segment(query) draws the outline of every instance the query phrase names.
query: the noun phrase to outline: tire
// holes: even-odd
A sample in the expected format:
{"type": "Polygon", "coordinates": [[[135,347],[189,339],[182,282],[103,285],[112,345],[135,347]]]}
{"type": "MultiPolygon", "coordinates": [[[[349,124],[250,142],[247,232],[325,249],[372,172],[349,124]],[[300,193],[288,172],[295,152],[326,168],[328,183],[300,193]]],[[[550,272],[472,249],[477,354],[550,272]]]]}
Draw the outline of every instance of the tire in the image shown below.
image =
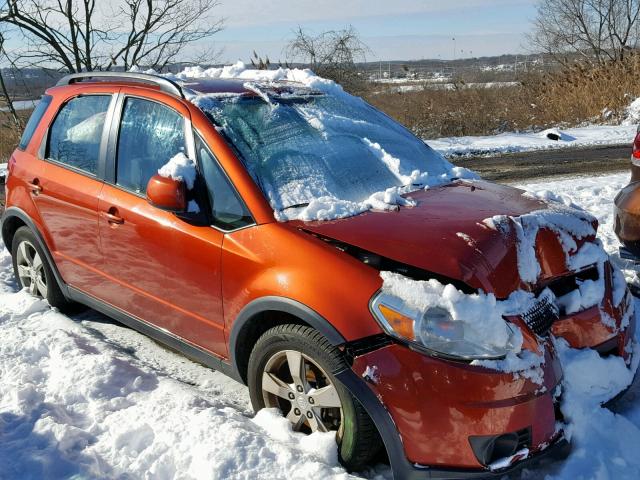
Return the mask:
{"type": "Polygon", "coordinates": [[[57,308],[62,311],[68,311],[72,308],[73,304],[66,299],[59,286],[56,280],[51,267],[34,234],[27,226],[19,228],[15,233],[12,242],[11,251],[14,274],[20,287],[28,289],[32,295],[44,299],[53,307],[57,308]],[[40,282],[34,283],[24,275],[25,271],[22,267],[29,264],[31,263],[35,274],[42,283],[45,288],[41,288],[40,282]],[[39,258],[39,262],[34,259],[39,258]]]}
{"type": "Polygon", "coordinates": [[[311,327],[293,324],[285,324],[271,328],[259,338],[251,353],[248,366],[248,383],[252,405],[255,411],[268,407],[280,408],[284,416],[292,421],[294,430],[305,432],[335,430],[340,462],[349,471],[362,470],[378,454],[383,444],[375,425],[360,403],[335,377],[335,373],[348,367],[341,352],[329,343],[325,337],[311,327]],[[294,378],[290,366],[300,361],[298,355],[302,358],[302,363],[307,381],[294,378]],[[339,398],[340,408],[331,407],[325,408],[316,405],[336,405],[339,398]],[[274,375],[282,383],[272,383],[274,375]],[[300,381],[306,385],[300,392],[300,381]],[[280,392],[276,395],[270,392],[276,389],[280,392]],[[318,395],[322,387],[325,395],[318,395]],[[281,390],[286,386],[289,390],[281,390]],[[309,396],[304,395],[309,390],[309,396]]]}

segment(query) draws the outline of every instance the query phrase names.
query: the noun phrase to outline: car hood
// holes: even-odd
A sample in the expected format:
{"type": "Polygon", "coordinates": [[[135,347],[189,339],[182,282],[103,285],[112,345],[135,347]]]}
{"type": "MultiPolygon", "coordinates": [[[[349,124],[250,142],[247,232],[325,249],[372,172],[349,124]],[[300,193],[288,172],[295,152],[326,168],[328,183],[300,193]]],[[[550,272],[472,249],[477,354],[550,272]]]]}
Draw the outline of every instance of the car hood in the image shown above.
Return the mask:
{"type": "MultiPolygon", "coordinates": [[[[458,281],[504,298],[518,288],[534,288],[522,282],[518,269],[517,239],[515,234],[506,234],[498,229],[490,228],[482,221],[498,215],[515,217],[548,208],[548,204],[518,189],[482,181],[468,182],[458,181],[441,187],[414,192],[408,195],[417,203],[416,207],[403,207],[391,212],[370,211],[357,216],[333,221],[296,223],[298,227],[312,233],[345,243],[407,265],[458,281]]],[[[542,270],[540,278],[555,276],[566,270],[564,252],[558,238],[552,234],[549,238],[538,238],[537,252],[542,270]]]]}

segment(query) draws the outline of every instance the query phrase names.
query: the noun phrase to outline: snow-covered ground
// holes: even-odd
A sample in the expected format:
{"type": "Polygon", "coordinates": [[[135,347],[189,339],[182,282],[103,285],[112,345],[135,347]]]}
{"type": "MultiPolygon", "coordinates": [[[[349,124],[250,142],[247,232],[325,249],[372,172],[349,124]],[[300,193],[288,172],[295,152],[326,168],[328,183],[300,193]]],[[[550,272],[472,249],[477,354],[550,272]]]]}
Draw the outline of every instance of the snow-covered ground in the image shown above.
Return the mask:
{"type": "Polygon", "coordinates": [[[631,144],[636,134],[637,124],[604,125],[570,128],[561,131],[562,136],[561,140],[552,140],[547,137],[548,130],[532,133],[506,133],[490,136],[480,136],[448,137],[429,140],[425,140],[428,145],[448,157],[467,155],[490,155],[530,151],[569,148],[581,148],[598,146],[631,144]]]}
{"type": "MultiPolygon", "coordinates": [[[[289,432],[287,422],[269,410],[253,418],[246,389],[225,377],[167,351],[145,337],[90,311],[68,317],[16,289],[9,255],[3,247],[0,256],[0,479],[81,478],[198,478],[206,479],[352,478],[338,466],[330,434],[308,438],[289,432]]],[[[525,471],[514,478],[535,478],[630,479],[640,478],[640,382],[635,383],[613,412],[598,405],[630,383],[632,377],[619,358],[600,359],[594,352],[569,350],[560,344],[566,381],[563,410],[571,422],[569,433],[573,435],[574,451],[565,462],[546,465],[543,471],[525,471]]],[[[534,192],[549,190],[566,195],[601,219],[600,238],[617,263],[617,242],[612,231],[612,199],[626,180],[626,173],[594,178],[577,178],[524,185],[534,192]]],[[[381,465],[364,474],[369,478],[390,478],[388,469],[381,465]]]]}

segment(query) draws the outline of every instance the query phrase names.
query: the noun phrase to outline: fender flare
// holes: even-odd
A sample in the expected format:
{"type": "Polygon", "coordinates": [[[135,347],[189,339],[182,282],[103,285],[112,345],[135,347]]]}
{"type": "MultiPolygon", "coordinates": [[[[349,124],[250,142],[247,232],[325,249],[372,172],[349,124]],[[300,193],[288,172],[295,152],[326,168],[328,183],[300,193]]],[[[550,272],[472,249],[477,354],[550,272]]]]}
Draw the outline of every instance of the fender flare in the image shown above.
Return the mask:
{"type": "Polygon", "coordinates": [[[48,262],[57,283],[65,297],[68,298],[68,288],[59,271],[51,253],[47,245],[41,232],[31,218],[22,210],[17,207],[10,207],[5,210],[0,221],[0,226],[2,234],[3,242],[5,242],[5,246],[11,253],[11,246],[6,244],[7,236],[5,228],[6,221],[12,218],[17,218],[21,221],[31,230],[34,235],[39,248],[43,251],[47,261],[48,262]]]}
{"type": "Polygon", "coordinates": [[[286,313],[296,317],[321,333],[332,345],[337,346],[347,343],[345,339],[331,323],[315,311],[302,303],[287,297],[275,296],[266,296],[255,299],[243,307],[233,322],[229,336],[229,353],[233,368],[236,372],[240,373],[238,361],[238,348],[239,344],[242,340],[242,334],[246,327],[261,313],[271,311],[286,313]]]}

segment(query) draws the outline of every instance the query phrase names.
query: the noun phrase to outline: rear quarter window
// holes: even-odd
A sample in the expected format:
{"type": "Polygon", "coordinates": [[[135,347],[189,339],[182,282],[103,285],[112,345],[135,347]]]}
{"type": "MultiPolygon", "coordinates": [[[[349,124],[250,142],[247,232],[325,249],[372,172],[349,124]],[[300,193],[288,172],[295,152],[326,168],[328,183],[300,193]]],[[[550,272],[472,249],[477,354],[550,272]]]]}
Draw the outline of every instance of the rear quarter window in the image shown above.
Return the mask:
{"type": "Polygon", "coordinates": [[[29,144],[38,126],[50,104],[53,97],[45,94],[35,108],[26,126],[18,146],[19,150],[25,150],[29,144]]]}

